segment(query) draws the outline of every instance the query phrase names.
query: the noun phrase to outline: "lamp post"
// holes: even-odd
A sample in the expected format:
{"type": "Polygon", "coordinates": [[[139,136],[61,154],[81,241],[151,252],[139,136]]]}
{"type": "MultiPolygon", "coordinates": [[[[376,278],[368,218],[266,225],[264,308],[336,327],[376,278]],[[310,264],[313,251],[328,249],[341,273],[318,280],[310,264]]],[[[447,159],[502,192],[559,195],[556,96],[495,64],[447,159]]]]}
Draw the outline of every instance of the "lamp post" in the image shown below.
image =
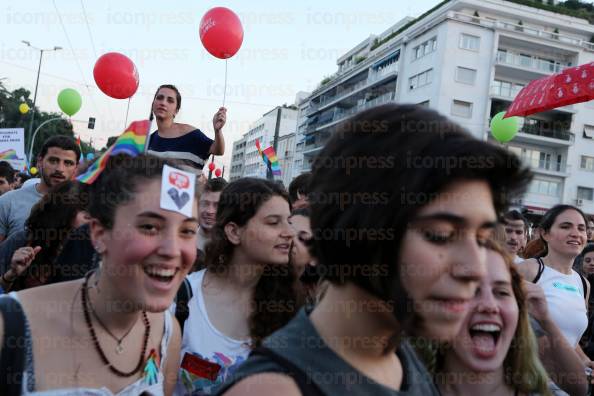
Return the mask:
{"type": "MultiPolygon", "coordinates": [[[[36,50],[40,51],[40,56],[35,88],[34,95],[31,117],[29,132],[29,136],[31,136],[33,131],[33,127],[35,111],[36,100],[39,80],[42,61],[43,53],[45,51],[54,51],[61,50],[63,47],[55,46],[52,48],[39,48],[34,46],[28,41],[22,39],[22,43],[36,50]]],[[[25,141],[27,141],[27,136],[25,136],[25,141]]],[[[31,146],[31,141],[30,144],[31,146]]]]}

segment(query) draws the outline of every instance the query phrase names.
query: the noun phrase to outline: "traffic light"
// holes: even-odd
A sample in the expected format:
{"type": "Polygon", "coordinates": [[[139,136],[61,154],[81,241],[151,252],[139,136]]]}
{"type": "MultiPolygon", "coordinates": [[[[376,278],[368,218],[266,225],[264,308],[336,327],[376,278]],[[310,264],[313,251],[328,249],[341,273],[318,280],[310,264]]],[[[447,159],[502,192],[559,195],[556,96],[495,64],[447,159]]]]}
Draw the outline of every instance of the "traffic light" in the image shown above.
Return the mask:
{"type": "Polygon", "coordinates": [[[93,117],[89,117],[88,124],[88,129],[94,129],[95,123],[95,118],[93,117]]]}

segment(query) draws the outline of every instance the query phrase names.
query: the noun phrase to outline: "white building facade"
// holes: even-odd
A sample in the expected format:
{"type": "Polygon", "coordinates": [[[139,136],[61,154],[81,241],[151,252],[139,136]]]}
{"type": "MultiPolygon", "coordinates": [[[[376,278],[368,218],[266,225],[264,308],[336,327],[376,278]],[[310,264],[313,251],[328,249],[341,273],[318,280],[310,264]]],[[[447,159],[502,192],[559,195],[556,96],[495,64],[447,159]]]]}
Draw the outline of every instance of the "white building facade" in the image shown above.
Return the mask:
{"type": "MultiPolygon", "coordinates": [[[[529,81],[560,72],[563,68],[594,62],[594,27],[585,20],[504,0],[452,0],[441,3],[425,16],[413,22],[410,18],[402,20],[380,35],[369,37],[338,60],[338,71],[299,105],[293,176],[310,169],[312,161],[331,135],[335,125],[355,113],[379,104],[391,102],[422,104],[436,110],[462,125],[478,138],[490,139],[489,123],[492,116],[508,107],[515,96],[529,81]]],[[[587,213],[594,213],[594,101],[544,112],[522,119],[520,132],[506,146],[532,168],[535,177],[527,193],[516,203],[530,213],[540,214],[557,203],[567,203],[579,206],[587,213]]]]}
{"type": "MultiPolygon", "coordinates": [[[[273,145],[278,118],[278,132],[279,140],[285,136],[295,132],[298,111],[296,107],[292,106],[279,106],[266,113],[258,120],[252,124],[249,131],[239,140],[233,143],[233,147],[230,180],[235,180],[242,177],[255,177],[266,178],[267,169],[256,147],[255,140],[259,140],[262,150],[273,145]]],[[[279,152],[276,156],[280,159],[279,152]]],[[[282,176],[284,179],[284,172],[282,176]]]]}

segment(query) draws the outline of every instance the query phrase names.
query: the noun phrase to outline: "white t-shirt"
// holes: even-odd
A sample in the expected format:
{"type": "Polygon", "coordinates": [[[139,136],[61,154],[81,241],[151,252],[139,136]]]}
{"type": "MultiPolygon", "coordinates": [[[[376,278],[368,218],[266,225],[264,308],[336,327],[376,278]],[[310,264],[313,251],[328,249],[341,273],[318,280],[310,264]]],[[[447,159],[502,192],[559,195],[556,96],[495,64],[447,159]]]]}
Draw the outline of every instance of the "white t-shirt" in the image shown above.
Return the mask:
{"type": "MultiPolygon", "coordinates": [[[[202,283],[206,269],[188,275],[188,279],[192,288],[193,296],[188,303],[189,315],[185,322],[181,350],[182,362],[174,395],[209,395],[214,394],[219,386],[223,384],[226,378],[236,370],[238,366],[246,360],[250,352],[249,342],[233,339],[223,334],[213,326],[208,317],[202,292],[202,283]]],[[[175,313],[175,305],[170,308],[175,313]]]]}

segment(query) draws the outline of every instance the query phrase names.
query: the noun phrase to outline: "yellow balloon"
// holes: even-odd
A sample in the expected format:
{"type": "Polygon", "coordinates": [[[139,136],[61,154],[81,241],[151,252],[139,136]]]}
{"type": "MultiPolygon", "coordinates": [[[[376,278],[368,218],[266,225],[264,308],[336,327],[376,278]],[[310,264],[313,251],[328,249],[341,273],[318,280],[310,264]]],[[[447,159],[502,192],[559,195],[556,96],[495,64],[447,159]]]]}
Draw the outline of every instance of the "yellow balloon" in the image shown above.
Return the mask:
{"type": "Polygon", "coordinates": [[[31,167],[30,170],[30,174],[34,175],[37,174],[38,171],[36,167],[31,167]]]}
{"type": "Polygon", "coordinates": [[[21,114],[25,114],[30,110],[29,106],[25,103],[23,103],[19,105],[19,110],[21,114]]]}

